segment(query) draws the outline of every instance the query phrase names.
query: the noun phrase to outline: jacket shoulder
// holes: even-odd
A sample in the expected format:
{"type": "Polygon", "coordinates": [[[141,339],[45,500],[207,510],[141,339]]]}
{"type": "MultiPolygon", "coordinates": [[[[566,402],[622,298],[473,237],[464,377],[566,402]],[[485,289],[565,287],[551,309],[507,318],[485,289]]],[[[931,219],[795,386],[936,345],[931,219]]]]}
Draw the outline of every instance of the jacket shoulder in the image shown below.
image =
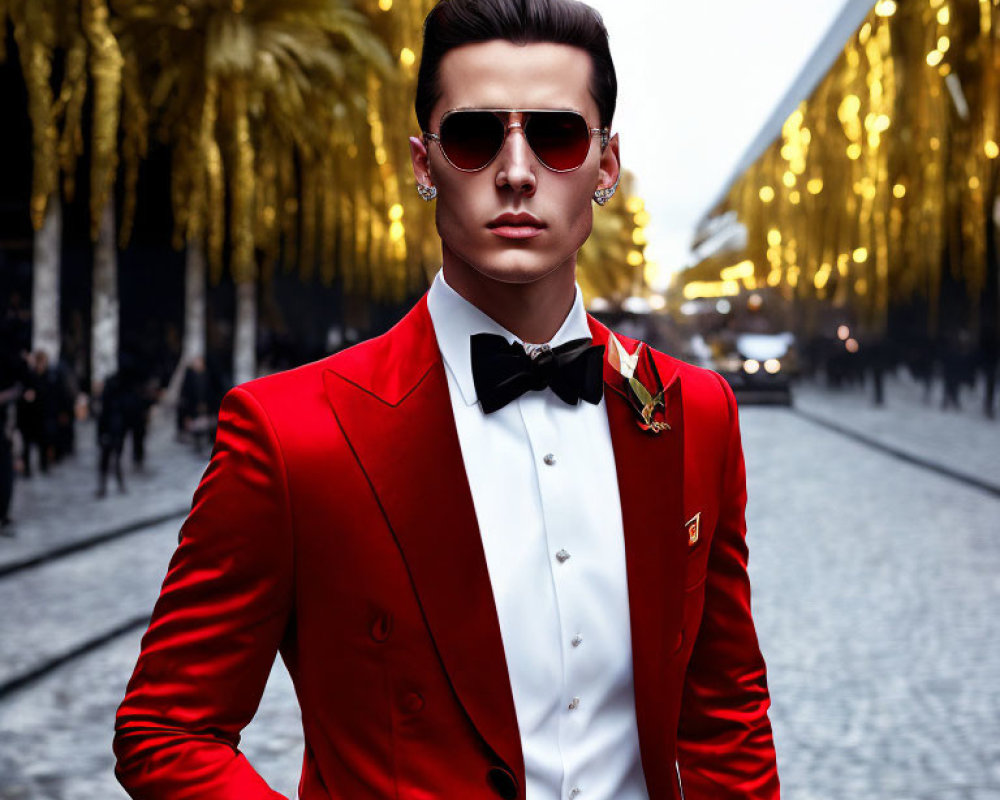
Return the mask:
{"type": "Polygon", "coordinates": [[[384,333],[319,360],[242,384],[239,388],[251,395],[267,410],[293,405],[293,413],[300,414],[317,402],[327,409],[325,382],[329,372],[391,403],[399,401],[439,357],[437,346],[426,305],[426,295],[395,325],[384,333]]]}

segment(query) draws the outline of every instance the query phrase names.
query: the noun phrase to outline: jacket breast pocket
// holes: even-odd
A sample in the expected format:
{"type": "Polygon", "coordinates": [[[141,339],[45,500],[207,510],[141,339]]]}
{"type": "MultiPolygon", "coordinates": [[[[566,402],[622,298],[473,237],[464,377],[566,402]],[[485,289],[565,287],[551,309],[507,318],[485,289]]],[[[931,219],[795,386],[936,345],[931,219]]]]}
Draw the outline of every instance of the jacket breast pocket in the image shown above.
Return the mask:
{"type": "Polygon", "coordinates": [[[714,517],[710,518],[705,512],[697,512],[685,523],[683,535],[686,541],[685,590],[689,591],[703,584],[707,577],[708,562],[711,545],[711,535],[715,522],[714,517]]]}

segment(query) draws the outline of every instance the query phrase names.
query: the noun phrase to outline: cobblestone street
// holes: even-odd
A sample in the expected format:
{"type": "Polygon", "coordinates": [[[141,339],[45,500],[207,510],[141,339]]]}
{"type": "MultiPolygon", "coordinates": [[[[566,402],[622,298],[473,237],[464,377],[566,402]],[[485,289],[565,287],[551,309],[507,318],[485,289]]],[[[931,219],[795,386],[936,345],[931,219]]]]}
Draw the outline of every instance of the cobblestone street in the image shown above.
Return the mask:
{"type": "MultiPolygon", "coordinates": [[[[751,407],[741,411],[750,490],[749,521],[754,608],[773,699],[772,712],[784,798],[795,800],[1000,800],[1000,499],[985,491],[892,457],[787,410],[751,407]]],[[[141,630],[135,629],[88,651],[0,699],[0,800],[111,800],[125,796],[113,777],[111,746],[114,714],[137,655],[141,630]]],[[[3,577],[0,583],[1,682],[8,681],[151,609],[177,535],[180,520],[163,522],[128,535],[3,577]]],[[[48,479],[80,493],[81,513],[40,505],[41,478],[19,496],[17,539],[0,539],[0,565],[78,537],[186,505],[205,463],[160,430],[150,449],[156,471],[131,485],[128,496],[109,498],[105,507],[89,499],[93,484],[89,451],[48,479]]],[[[831,397],[812,387],[801,393],[801,410],[854,426],[859,433],[1000,484],[1000,425],[974,417],[915,408],[905,398],[874,411],[858,393],[831,397]]],[[[293,798],[302,756],[301,730],[292,686],[280,661],[240,747],[275,790],[293,798]]]]}

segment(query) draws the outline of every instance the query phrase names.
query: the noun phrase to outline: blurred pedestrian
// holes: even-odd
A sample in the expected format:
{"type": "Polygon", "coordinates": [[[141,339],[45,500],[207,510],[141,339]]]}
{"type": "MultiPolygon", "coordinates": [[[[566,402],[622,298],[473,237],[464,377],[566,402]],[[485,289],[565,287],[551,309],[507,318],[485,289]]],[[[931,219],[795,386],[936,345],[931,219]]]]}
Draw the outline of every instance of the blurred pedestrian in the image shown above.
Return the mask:
{"type": "Polygon", "coordinates": [[[178,407],[178,422],[180,430],[191,437],[196,451],[200,453],[211,438],[212,418],[210,413],[212,409],[212,385],[211,376],[202,357],[196,356],[191,361],[185,372],[178,407]]]}
{"type": "Polygon", "coordinates": [[[154,379],[150,379],[147,366],[142,360],[130,354],[123,354],[120,361],[119,378],[121,382],[124,401],[124,435],[130,437],[132,442],[132,459],[134,467],[140,471],[145,469],[145,441],[150,410],[156,399],[157,386],[154,379]]]}
{"type": "Polygon", "coordinates": [[[17,426],[21,434],[23,473],[24,477],[30,478],[32,474],[32,450],[38,450],[38,467],[43,474],[47,473],[49,464],[56,423],[55,407],[51,393],[51,385],[48,379],[48,354],[43,350],[39,350],[27,356],[28,367],[24,389],[18,401],[17,412],[17,426]]]}
{"type": "Polygon", "coordinates": [[[950,408],[961,411],[960,390],[963,385],[970,385],[974,383],[975,370],[973,353],[968,335],[964,332],[947,343],[943,350],[941,363],[944,388],[941,406],[942,410],[950,408]]]}
{"type": "Polygon", "coordinates": [[[11,411],[21,391],[16,366],[16,356],[9,358],[7,353],[0,353],[0,529],[5,531],[11,522],[9,514],[14,482],[13,417],[11,411]]]}
{"type": "Polygon", "coordinates": [[[126,488],[123,475],[121,460],[129,408],[134,401],[130,396],[130,388],[119,372],[107,377],[100,395],[97,434],[100,451],[99,462],[99,480],[96,495],[101,498],[106,497],[108,473],[113,466],[116,478],[120,491],[125,492],[126,488]]]}
{"type": "Polygon", "coordinates": [[[978,357],[979,367],[983,374],[984,381],[983,412],[987,418],[993,419],[995,415],[995,401],[998,372],[998,366],[1000,366],[1000,346],[995,329],[984,328],[981,334],[978,357]]]}
{"type": "Polygon", "coordinates": [[[15,466],[13,440],[16,402],[22,390],[26,365],[18,350],[15,324],[9,315],[0,320],[0,528],[5,534],[11,522],[9,513],[13,493],[15,466]]]}
{"type": "Polygon", "coordinates": [[[14,460],[12,436],[8,428],[8,410],[12,400],[16,398],[18,390],[14,387],[0,388],[0,529],[5,531],[11,523],[9,512],[13,494],[14,476],[14,460]]]}
{"type": "Polygon", "coordinates": [[[54,460],[59,461],[75,452],[75,442],[76,400],[79,393],[79,385],[74,368],[68,360],[60,359],[48,373],[47,378],[50,388],[52,424],[52,448],[54,460]]]}

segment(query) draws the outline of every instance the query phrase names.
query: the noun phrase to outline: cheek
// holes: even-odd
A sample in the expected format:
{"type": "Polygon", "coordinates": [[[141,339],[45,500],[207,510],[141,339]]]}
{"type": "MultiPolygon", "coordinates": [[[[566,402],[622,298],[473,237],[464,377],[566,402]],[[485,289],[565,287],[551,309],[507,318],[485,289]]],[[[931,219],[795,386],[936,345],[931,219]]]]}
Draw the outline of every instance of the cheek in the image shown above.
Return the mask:
{"type": "Polygon", "coordinates": [[[479,207],[483,202],[484,190],[478,186],[478,182],[468,181],[456,181],[446,179],[438,182],[439,194],[436,203],[436,220],[442,236],[460,237],[469,235],[478,228],[481,214],[479,207]]]}
{"type": "Polygon", "coordinates": [[[566,231],[575,239],[584,239],[590,234],[593,224],[593,214],[592,193],[589,189],[588,181],[575,181],[570,185],[566,186],[560,199],[560,207],[565,210],[562,215],[566,231]]]}

